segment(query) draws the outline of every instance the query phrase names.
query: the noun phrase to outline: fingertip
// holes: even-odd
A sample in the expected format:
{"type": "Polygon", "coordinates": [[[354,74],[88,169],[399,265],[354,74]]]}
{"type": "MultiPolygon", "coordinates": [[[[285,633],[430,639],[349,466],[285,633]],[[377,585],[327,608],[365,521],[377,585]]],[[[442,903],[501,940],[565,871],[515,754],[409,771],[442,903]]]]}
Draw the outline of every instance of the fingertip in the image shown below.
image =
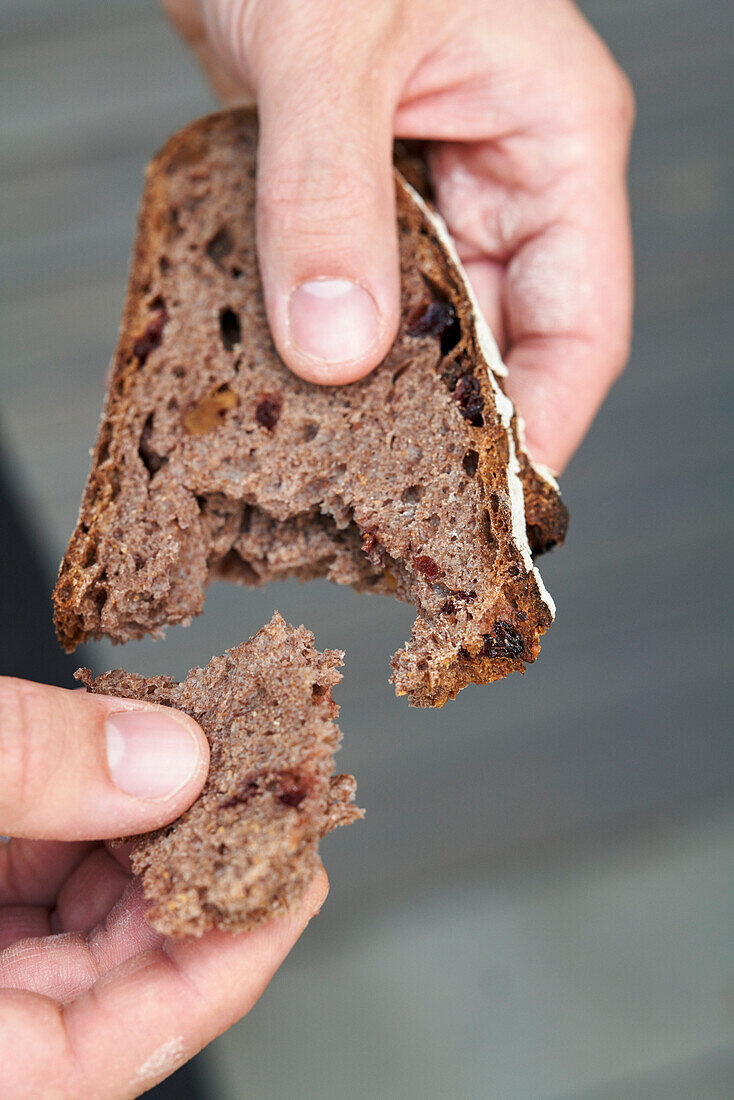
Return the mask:
{"type": "Polygon", "coordinates": [[[146,801],[168,802],[175,808],[188,805],[201,790],[208,770],[209,748],[207,739],[198,723],[187,714],[168,707],[145,707],[123,709],[118,707],[108,712],[105,727],[107,764],[110,776],[117,787],[125,793],[146,801]]]}
{"type": "Polygon", "coordinates": [[[303,282],[290,294],[285,319],[285,337],[281,353],[286,365],[301,378],[317,385],[343,385],[359,380],[375,369],[388,353],[397,329],[397,319],[389,294],[374,294],[364,285],[354,280],[330,277],[317,277],[303,282]]]}

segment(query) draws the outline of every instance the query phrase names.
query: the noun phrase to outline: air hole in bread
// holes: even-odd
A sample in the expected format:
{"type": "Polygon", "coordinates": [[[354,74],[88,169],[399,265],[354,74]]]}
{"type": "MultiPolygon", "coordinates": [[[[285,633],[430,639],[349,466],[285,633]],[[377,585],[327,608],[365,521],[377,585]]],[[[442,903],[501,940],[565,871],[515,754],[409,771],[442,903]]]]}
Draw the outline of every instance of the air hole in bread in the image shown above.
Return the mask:
{"type": "Polygon", "coordinates": [[[151,445],[150,441],[153,430],[153,415],[151,412],[147,417],[143,427],[138,448],[138,454],[143,464],[151,477],[167,463],[167,458],[157,453],[151,445]]]}
{"type": "Polygon", "coordinates": [[[232,351],[234,347],[241,343],[241,327],[239,317],[229,306],[220,311],[219,324],[221,337],[224,348],[228,351],[232,351]]]}
{"type": "Polygon", "coordinates": [[[472,478],[475,476],[478,466],[479,455],[476,450],[470,449],[465,454],[462,461],[463,467],[468,477],[472,478]]]}
{"type": "Polygon", "coordinates": [[[81,560],[84,567],[88,567],[94,564],[97,559],[97,545],[93,540],[89,540],[85,546],[81,560]]]}
{"type": "Polygon", "coordinates": [[[169,209],[168,218],[168,231],[167,235],[170,242],[179,238],[183,233],[183,229],[180,223],[179,211],[175,206],[169,209]]]}
{"type": "Polygon", "coordinates": [[[208,242],[205,247],[206,254],[216,267],[223,270],[223,260],[231,254],[234,248],[234,243],[230,231],[226,225],[222,225],[208,242]]]}
{"type": "Polygon", "coordinates": [[[408,361],[404,363],[393,373],[392,378],[392,383],[394,386],[397,382],[409,368],[412,364],[412,360],[408,360],[408,361]]]}
{"type": "Polygon", "coordinates": [[[422,487],[418,485],[410,485],[403,490],[401,494],[401,500],[405,503],[418,504],[425,492],[422,487]]]}

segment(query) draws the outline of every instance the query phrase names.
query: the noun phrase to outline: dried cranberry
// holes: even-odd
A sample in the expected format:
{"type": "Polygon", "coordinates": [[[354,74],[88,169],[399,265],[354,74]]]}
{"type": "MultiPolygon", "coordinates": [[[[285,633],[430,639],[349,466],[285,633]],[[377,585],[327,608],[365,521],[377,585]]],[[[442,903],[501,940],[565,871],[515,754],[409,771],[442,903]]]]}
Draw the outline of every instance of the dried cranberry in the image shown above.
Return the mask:
{"type": "Polygon", "coordinates": [[[270,431],[272,431],[278,422],[281,414],[283,401],[282,396],[275,394],[267,393],[263,393],[260,398],[256,407],[255,414],[255,419],[260,426],[270,431]]]}
{"type": "Polygon", "coordinates": [[[406,330],[409,336],[439,336],[456,321],[456,313],[453,305],[449,302],[433,300],[427,304],[419,305],[410,310],[406,319],[406,330]]]}
{"type": "Polygon", "coordinates": [[[169,319],[167,311],[164,305],[154,318],[150,321],[141,335],[135,342],[133,346],[133,353],[138,360],[141,366],[145,363],[149,355],[161,345],[164,329],[169,319]]]}
{"type": "Polygon", "coordinates": [[[473,376],[467,375],[460,378],[456,386],[454,396],[459,408],[462,417],[476,427],[480,427],[484,424],[482,413],[484,405],[484,399],[479,381],[473,376]]]}
{"type": "Polygon", "coordinates": [[[416,570],[430,582],[435,581],[439,574],[439,567],[435,561],[429,556],[425,555],[421,555],[413,558],[413,564],[416,570]]]}
{"type": "Polygon", "coordinates": [[[276,791],[277,797],[280,802],[285,805],[296,809],[304,800],[308,794],[308,786],[304,779],[291,772],[282,772],[278,777],[278,785],[276,791]]]}
{"type": "Polygon", "coordinates": [[[524,650],[524,643],[521,637],[511,624],[503,620],[496,620],[494,624],[494,633],[485,636],[482,653],[486,657],[492,658],[515,659],[521,656],[524,650]]]}

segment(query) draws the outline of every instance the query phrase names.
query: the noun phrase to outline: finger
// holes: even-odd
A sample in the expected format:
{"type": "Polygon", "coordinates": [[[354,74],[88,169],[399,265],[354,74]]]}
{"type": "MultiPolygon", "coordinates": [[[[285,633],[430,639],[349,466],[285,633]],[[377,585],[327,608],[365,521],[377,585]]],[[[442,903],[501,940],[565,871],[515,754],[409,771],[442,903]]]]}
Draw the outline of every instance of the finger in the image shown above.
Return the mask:
{"type": "Polygon", "coordinates": [[[0,954],[0,987],[26,990],[44,995],[62,1004],[68,1003],[91,988],[103,974],[136,956],[160,946],[164,940],[144,919],[148,904],[144,898],[140,882],[129,880],[121,897],[102,922],[88,936],[77,932],[57,932],[44,938],[27,939],[16,943],[0,954]]]}
{"type": "Polygon", "coordinates": [[[94,842],[63,843],[55,841],[31,841],[20,839],[11,839],[8,843],[0,845],[0,905],[21,904],[51,906],[55,901],[59,889],[68,876],[94,847],[94,842]]]}
{"type": "Polygon", "coordinates": [[[67,1003],[90,988],[99,977],[94,958],[88,950],[81,936],[71,933],[36,938],[21,939],[0,953],[0,989],[17,989],[36,993],[51,998],[61,1004],[67,1003]]]}
{"type": "Polygon", "coordinates": [[[58,1005],[43,996],[13,989],[0,993],[0,1064],[6,1067],[5,1094],[9,1099],[51,1091],[62,1100],[82,1095],[103,1095],[111,1100],[137,1095],[163,1079],[215,1037],[249,1011],[326,896],[328,884],[323,873],[316,877],[297,912],[241,935],[212,932],[199,939],[172,941],[136,956],[105,975],[89,990],[60,1011],[58,1005]]]}
{"type": "MultiPolygon", "coordinates": [[[[551,167],[532,138],[477,143],[469,146],[442,144],[432,150],[431,161],[440,209],[469,259],[473,280],[504,267],[500,293],[501,321],[490,313],[488,320],[501,330],[508,369],[507,389],[525,420],[527,446],[534,457],[557,471],[563,468],[585,434],[604,396],[626,362],[630,344],[632,304],[632,252],[625,175],[633,106],[627,84],[617,81],[611,87],[609,108],[573,131],[573,141],[561,133],[554,138],[556,160],[551,167]]],[[[480,282],[480,300],[484,306],[488,295],[480,282]]]]}
{"type": "Polygon", "coordinates": [[[0,956],[5,949],[21,939],[36,938],[48,936],[50,932],[49,913],[46,908],[39,906],[9,905],[0,910],[0,956]]]}
{"type": "Polygon", "coordinates": [[[630,229],[622,188],[603,197],[597,188],[597,199],[584,211],[577,209],[575,222],[554,225],[521,247],[508,265],[504,291],[506,326],[509,348],[506,357],[508,369],[507,389],[525,420],[527,445],[532,455],[555,471],[561,471],[581,442],[605,396],[627,361],[631,336],[632,296],[632,271],[630,229]]]}
{"type": "Polygon", "coordinates": [[[63,884],[50,919],[52,932],[76,932],[87,934],[96,926],[104,921],[130,883],[130,876],[102,846],[97,846],[63,884]]]}
{"type": "Polygon", "coordinates": [[[0,678],[0,833],[21,837],[75,840],[111,837],[147,831],[175,819],[193,801],[203,785],[208,765],[208,742],[198,725],[187,716],[170,708],[64,690],[10,678],[0,678]]]}
{"type": "Polygon", "coordinates": [[[463,265],[483,314],[492,332],[501,354],[506,352],[506,340],[502,301],[504,277],[504,270],[501,265],[490,260],[483,259],[479,260],[465,260],[463,265]]]}
{"type": "Polygon", "coordinates": [[[365,375],[385,357],[396,335],[399,317],[400,283],[392,167],[392,119],[398,92],[389,57],[395,47],[389,37],[391,5],[376,1],[375,6],[359,5],[347,21],[336,1],[319,5],[288,5],[288,34],[272,20],[251,34],[250,60],[256,83],[260,116],[258,169],[257,240],[266,309],[277,349],[288,366],[300,376],[317,383],[347,383],[365,375]],[[279,43],[287,40],[300,42],[299,51],[284,50],[279,43]]]}
{"type": "Polygon", "coordinates": [[[226,61],[221,52],[215,49],[208,34],[199,0],[161,0],[164,11],[173,25],[192,50],[206,73],[213,91],[225,103],[241,103],[248,100],[246,90],[236,72],[226,61]]]}

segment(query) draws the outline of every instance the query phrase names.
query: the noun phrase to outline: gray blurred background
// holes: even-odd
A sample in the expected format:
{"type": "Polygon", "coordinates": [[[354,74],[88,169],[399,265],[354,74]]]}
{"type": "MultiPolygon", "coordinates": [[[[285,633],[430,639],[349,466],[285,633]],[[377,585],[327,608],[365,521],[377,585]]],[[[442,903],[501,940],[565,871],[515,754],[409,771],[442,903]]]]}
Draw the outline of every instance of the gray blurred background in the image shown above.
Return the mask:
{"type": "MultiPolygon", "coordinates": [[[[634,81],[639,106],[630,182],[637,251],[637,321],[631,362],[562,483],[572,519],[567,547],[541,562],[559,611],[538,663],[525,674],[484,689],[469,689],[439,713],[410,710],[387,686],[388,659],[409,632],[411,611],[391,601],[317,583],[281,585],[257,592],[214,586],[202,618],[158,643],[87,647],[83,662],[179,675],[257,630],[276,606],[288,619],[311,626],[320,645],[347,649],[346,680],[338,692],[345,740],[339,766],[356,774],[367,820],[326,840],[322,853],[333,884],[330,899],[253,1013],[198,1060],[216,1098],[507,1098],[511,1100],[666,1100],[734,1097],[734,749],[732,742],[729,488],[734,190],[732,131],[734,18],[731,0],[589,0],[582,6],[634,81]]],[[[74,521],[101,406],[105,370],[115,342],[144,163],[172,130],[213,106],[202,78],[151,0],[0,0],[0,429],[49,588],[74,521]]]]}

